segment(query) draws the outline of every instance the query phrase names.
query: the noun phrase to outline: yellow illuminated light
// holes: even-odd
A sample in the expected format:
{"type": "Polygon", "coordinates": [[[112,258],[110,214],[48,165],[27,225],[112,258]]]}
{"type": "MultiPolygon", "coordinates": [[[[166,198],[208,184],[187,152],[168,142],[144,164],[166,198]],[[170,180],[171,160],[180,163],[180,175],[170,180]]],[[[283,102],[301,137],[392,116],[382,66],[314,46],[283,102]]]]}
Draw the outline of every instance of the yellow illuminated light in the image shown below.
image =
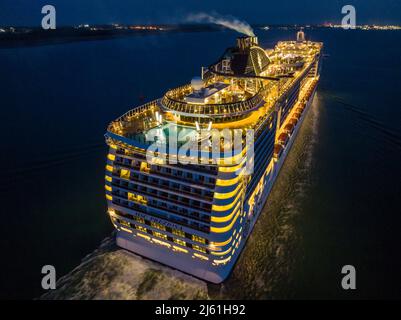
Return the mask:
{"type": "Polygon", "coordinates": [[[222,256],[228,254],[232,249],[232,247],[230,247],[230,248],[223,252],[215,252],[211,251],[211,254],[217,256],[222,256]]]}
{"type": "Polygon", "coordinates": [[[173,241],[178,244],[184,246],[186,246],[186,242],[180,239],[176,239],[176,237],[173,241]]]}
{"type": "Polygon", "coordinates": [[[143,196],[128,192],[127,199],[128,197],[128,200],[138,203],[143,204],[147,204],[147,199],[144,197],[143,196]]]}
{"type": "Polygon", "coordinates": [[[106,175],[105,178],[106,181],[111,182],[112,182],[112,177],[106,175]]]}
{"type": "Polygon", "coordinates": [[[209,258],[205,256],[195,253],[193,254],[196,258],[197,257],[203,260],[209,260],[209,258]]]}
{"type": "Polygon", "coordinates": [[[113,172],[113,166],[109,165],[107,165],[106,168],[107,171],[113,172]]]}
{"type": "Polygon", "coordinates": [[[192,247],[193,249],[201,252],[206,253],[206,249],[197,245],[192,245],[192,247]]]}
{"type": "Polygon", "coordinates": [[[144,218],[140,217],[136,217],[138,216],[134,217],[134,220],[140,223],[145,224],[145,222],[144,218]]]}
{"type": "Polygon", "coordinates": [[[171,246],[169,243],[159,240],[155,238],[152,238],[152,241],[156,243],[167,247],[170,248],[171,246]]]}
{"type": "Polygon", "coordinates": [[[217,211],[221,212],[222,211],[226,211],[232,208],[237,202],[242,194],[243,193],[238,193],[238,194],[234,200],[230,203],[227,205],[221,205],[223,206],[217,205],[213,205],[212,208],[213,211],[217,211]]]}
{"type": "Polygon", "coordinates": [[[165,240],[167,240],[167,235],[159,232],[153,232],[153,234],[157,237],[161,238],[165,240]]]}
{"type": "Polygon", "coordinates": [[[222,172],[228,173],[235,172],[243,167],[243,166],[245,162],[246,158],[241,162],[241,163],[235,166],[225,167],[219,167],[219,171],[222,172]]]}
{"type": "Polygon", "coordinates": [[[155,157],[151,159],[151,163],[154,164],[162,165],[166,163],[165,162],[162,158],[159,158],[155,157]]]}
{"type": "Polygon", "coordinates": [[[238,154],[233,157],[229,157],[221,158],[217,159],[217,163],[220,165],[235,164],[239,163],[243,158],[247,151],[247,147],[246,147],[244,148],[243,148],[242,152],[238,154]]]}
{"type": "Polygon", "coordinates": [[[154,228],[155,228],[165,231],[166,229],[167,228],[163,225],[159,223],[155,222],[151,222],[151,226],[154,228]]]}
{"type": "Polygon", "coordinates": [[[114,161],[115,159],[115,155],[113,154],[108,154],[108,156],[107,156],[109,160],[114,161]]]}
{"type": "Polygon", "coordinates": [[[228,199],[232,197],[237,194],[237,192],[241,189],[242,185],[240,184],[238,184],[235,190],[232,191],[227,193],[219,193],[215,192],[214,195],[215,198],[218,199],[228,199]]]}
{"type": "Polygon", "coordinates": [[[219,246],[224,246],[228,244],[232,241],[232,237],[229,238],[229,239],[223,242],[211,242],[210,245],[212,246],[221,247],[219,246]]]}
{"type": "Polygon", "coordinates": [[[113,199],[111,195],[106,194],[106,199],[110,201],[114,200],[113,199]]]}
{"type": "Polygon", "coordinates": [[[105,188],[106,190],[111,192],[112,191],[112,187],[108,185],[105,185],[105,188]]]}
{"type": "Polygon", "coordinates": [[[147,232],[147,229],[144,227],[139,225],[135,225],[135,227],[138,231],[139,230],[143,232],[147,232]]]}
{"type": "Polygon", "coordinates": [[[256,194],[261,190],[263,190],[264,184],[263,182],[266,176],[272,169],[274,165],[274,159],[272,159],[267,167],[266,171],[264,173],[260,179],[255,189],[250,196],[248,202],[249,206],[252,207],[254,203],[256,194]]]}
{"type": "Polygon", "coordinates": [[[185,232],[181,230],[175,229],[173,229],[172,232],[173,234],[181,237],[185,237],[185,232]]]}
{"type": "Polygon", "coordinates": [[[196,235],[192,235],[192,240],[200,243],[205,244],[206,242],[207,241],[203,238],[196,235]]]}
{"type": "Polygon", "coordinates": [[[225,222],[230,221],[238,209],[241,204],[241,202],[238,202],[236,207],[232,212],[232,213],[226,216],[222,217],[220,217],[212,216],[211,219],[212,222],[221,223],[225,222]]]}
{"type": "Polygon", "coordinates": [[[128,229],[124,227],[121,227],[121,230],[126,231],[124,232],[132,233],[132,230],[128,229]]]}
{"type": "Polygon", "coordinates": [[[130,226],[129,222],[128,222],[124,220],[120,220],[119,223],[124,226],[129,227],[130,226]]]}
{"type": "Polygon", "coordinates": [[[146,162],[141,162],[140,169],[141,172],[144,172],[149,173],[150,171],[150,165],[146,162]]]}
{"type": "Polygon", "coordinates": [[[174,246],[173,245],[173,250],[185,253],[188,253],[188,250],[185,249],[180,247],[174,246]]]}
{"type": "Polygon", "coordinates": [[[216,184],[216,186],[231,186],[237,183],[238,183],[240,177],[238,176],[232,179],[225,180],[221,179],[217,179],[216,184]]]}
{"type": "Polygon", "coordinates": [[[214,263],[218,265],[220,264],[224,264],[230,261],[231,260],[231,256],[227,258],[222,260],[214,260],[214,263]]]}
{"type": "Polygon", "coordinates": [[[235,217],[229,225],[225,227],[210,227],[211,232],[216,233],[224,233],[232,229],[232,228],[239,216],[241,212],[240,208],[238,211],[237,209],[237,215],[236,213],[235,217]]]}
{"type": "Polygon", "coordinates": [[[121,169],[120,176],[121,178],[128,179],[130,178],[130,171],[125,169],[121,169]]]}
{"type": "Polygon", "coordinates": [[[145,235],[141,233],[137,232],[137,236],[139,236],[147,240],[150,240],[150,236],[145,235]]]}

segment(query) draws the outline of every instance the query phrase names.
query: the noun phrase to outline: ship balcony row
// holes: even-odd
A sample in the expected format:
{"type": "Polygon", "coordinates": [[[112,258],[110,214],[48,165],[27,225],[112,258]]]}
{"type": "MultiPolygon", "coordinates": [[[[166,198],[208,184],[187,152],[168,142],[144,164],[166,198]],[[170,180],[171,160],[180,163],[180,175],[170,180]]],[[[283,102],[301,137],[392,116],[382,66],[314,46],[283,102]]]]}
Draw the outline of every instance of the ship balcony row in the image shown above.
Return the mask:
{"type": "Polygon", "coordinates": [[[226,241],[220,242],[211,241],[209,233],[208,235],[193,234],[193,229],[184,230],[185,226],[181,229],[178,224],[174,225],[174,222],[167,225],[162,222],[163,217],[155,217],[160,219],[156,222],[153,215],[139,215],[130,208],[126,210],[117,206],[109,207],[109,214],[114,222],[118,222],[119,226],[115,227],[122,227],[123,231],[130,232],[134,230],[144,232],[180,245],[186,247],[212,255],[221,260],[233,255],[235,250],[241,241],[242,227],[238,226],[232,229],[230,234],[226,241]],[[128,231],[126,228],[133,229],[128,231]],[[119,221],[115,221],[116,217],[119,221]]]}
{"type": "MultiPolygon", "coordinates": [[[[193,183],[193,176],[191,176],[187,173],[191,173],[197,175],[201,175],[204,177],[207,185],[208,181],[207,177],[212,185],[216,182],[212,179],[217,173],[217,166],[205,165],[197,165],[189,164],[183,165],[178,163],[174,165],[174,169],[170,172],[166,172],[173,175],[173,177],[178,178],[182,181],[188,180],[189,183],[193,183]]],[[[119,158],[123,159],[124,163],[128,165],[132,165],[135,160],[135,164],[142,162],[147,162],[147,159],[145,155],[141,153],[134,153],[129,150],[121,148],[117,148],[115,152],[117,156],[122,156],[119,158]],[[131,160],[131,162],[128,161],[131,160]]],[[[161,166],[151,164],[150,167],[153,172],[156,171],[162,171],[161,166]],[[154,167],[157,170],[152,170],[154,167]]]]}
{"type": "Polygon", "coordinates": [[[156,187],[167,188],[197,198],[205,199],[211,201],[213,197],[213,190],[216,180],[214,177],[206,177],[201,174],[186,173],[179,170],[174,169],[157,165],[149,165],[143,161],[139,167],[128,164],[126,160],[120,161],[116,160],[112,164],[119,167],[113,169],[113,173],[118,176],[131,180],[135,182],[150,184],[156,187]],[[146,167],[146,170],[140,167],[146,167]]]}
{"type": "Polygon", "coordinates": [[[190,254],[192,254],[192,258],[198,258],[202,260],[209,261],[215,267],[222,267],[228,263],[238,255],[238,250],[242,240],[242,226],[238,229],[234,229],[231,235],[227,241],[216,243],[196,234],[191,234],[178,229],[173,225],[167,226],[156,223],[152,220],[120,212],[109,212],[113,223],[119,232],[124,232],[134,237],[138,236],[146,239],[154,245],[161,245],[166,248],[172,249],[172,251],[190,254]],[[124,216],[125,219],[118,218],[124,216]]]}
{"type": "Polygon", "coordinates": [[[110,207],[109,212],[112,219],[118,219],[118,222],[121,226],[130,228],[151,234],[181,245],[185,247],[193,248],[204,253],[209,253],[207,248],[209,244],[209,240],[193,233],[187,232],[181,229],[175,228],[171,226],[166,226],[160,223],[152,221],[148,218],[144,218],[110,207]]]}
{"type": "Polygon", "coordinates": [[[204,233],[208,235],[210,231],[210,227],[206,221],[201,221],[196,217],[192,216],[189,212],[193,212],[188,209],[185,213],[182,209],[178,213],[178,208],[174,212],[171,206],[169,207],[166,203],[154,201],[149,201],[145,206],[118,196],[119,195],[112,195],[111,201],[109,198],[110,203],[119,208],[130,210],[146,215],[160,219],[162,219],[169,223],[174,223],[181,226],[185,227],[189,229],[196,230],[204,233]]]}
{"type": "Polygon", "coordinates": [[[160,179],[154,176],[139,175],[124,169],[107,165],[106,167],[109,172],[106,175],[106,181],[117,185],[128,190],[136,191],[149,194],[150,196],[160,197],[180,205],[186,206],[191,205],[204,212],[209,214],[213,201],[213,197],[214,193],[209,189],[201,190],[197,188],[194,185],[190,186],[185,185],[172,181],[160,179]]]}
{"type": "MultiPolygon", "coordinates": [[[[201,190],[191,186],[169,180],[164,179],[160,179],[157,175],[153,175],[149,176],[132,173],[129,178],[129,180],[139,185],[144,185],[152,187],[156,190],[171,191],[176,195],[185,196],[193,199],[194,200],[199,200],[203,202],[210,203],[213,199],[213,192],[209,190],[201,190]]],[[[120,173],[116,172],[114,176],[117,177],[121,176],[121,170],[120,173]]]]}
{"type": "Polygon", "coordinates": [[[114,163],[118,165],[132,169],[137,172],[142,174],[155,175],[161,178],[163,177],[169,179],[178,180],[185,183],[193,184],[195,183],[209,188],[213,188],[215,181],[215,177],[206,176],[201,173],[197,172],[196,174],[191,172],[175,169],[170,167],[152,164],[147,164],[146,169],[142,168],[141,167],[144,162],[141,162],[141,164],[133,163],[129,163],[126,158],[124,160],[117,157],[114,163]]]}
{"type": "Polygon", "coordinates": [[[149,226],[152,231],[166,231],[172,235],[186,241],[208,245],[209,241],[208,239],[192,233],[184,231],[183,229],[175,228],[173,227],[179,227],[173,225],[167,226],[158,222],[152,221],[147,217],[142,217],[135,215],[130,212],[123,211],[113,207],[114,208],[109,208],[108,212],[112,216],[116,216],[120,218],[128,219],[132,222],[138,223],[138,225],[149,226]]]}
{"type": "Polygon", "coordinates": [[[146,196],[164,200],[172,204],[190,208],[196,209],[206,214],[210,213],[211,208],[212,204],[198,200],[195,200],[194,197],[192,199],[186,196],[181,193],[159,188],[145,184],[138,184],[138,182],[129,183],[129,182],[122,180],[118,178],[113,178],[112,184],[117,187],[126,189],[127,192],[130,191],[136,192],[146,196]]]}

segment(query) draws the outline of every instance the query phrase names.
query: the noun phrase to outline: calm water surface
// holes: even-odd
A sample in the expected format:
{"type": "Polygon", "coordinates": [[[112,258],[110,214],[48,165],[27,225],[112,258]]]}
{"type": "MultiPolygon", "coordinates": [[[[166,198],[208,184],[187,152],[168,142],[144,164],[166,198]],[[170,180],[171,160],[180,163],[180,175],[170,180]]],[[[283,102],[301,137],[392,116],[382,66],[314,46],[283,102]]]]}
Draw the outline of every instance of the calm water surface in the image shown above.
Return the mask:
{"type": "MultiPolygon", "coordinates": [[[[375,32],[331,30],[316,30],[309,33],[311,39],[325,42],[325,58],[318,94],[270,197],[269,202],[229,280],[221,286],[207,285],[209,297],[262,299],[279,298],[399,298],[401,291],[400,225],[401,167],[401,32],[375,32]],[[353,264],[357,270],[357,292],[346,292],[340,289],[341,266],[353,264]]],[[[112,231],[106,212],[104,196],[104,167],[106,150],[103,137],[108,122],[140,103],[141,97],[150,100],[161,96],[165,90],[185,83],[200,72],[200,67],[214,62],[223,52],[225,48],[234,44],[236,34],[229,32],[177,34],[82,42],[44,46],[0,49],[1,118],[3,131],[0,180],[2,252],[0,282],[2,298],[31,298],[42,295],[40,268],[46,264],[55,265],[59,276],[68,273],[112,231]]],[[[292,38],[292,31],[259,31],[262,46],[271,46],[278,40],[292,38]]]]}

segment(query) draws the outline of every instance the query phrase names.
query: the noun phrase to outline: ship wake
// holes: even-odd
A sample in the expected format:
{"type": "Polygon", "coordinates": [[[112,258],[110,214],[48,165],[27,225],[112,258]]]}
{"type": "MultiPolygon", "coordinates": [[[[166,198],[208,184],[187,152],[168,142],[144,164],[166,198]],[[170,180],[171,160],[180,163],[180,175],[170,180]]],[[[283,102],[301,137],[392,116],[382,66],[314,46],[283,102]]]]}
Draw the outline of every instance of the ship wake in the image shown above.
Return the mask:
{"type": "Polygon", "coordinates": [[[204,282],[182,273],[145,259],[119,248],[115,245],[114,236],[105,239],[98,249],[83,259],[81,264],[57,282],[57,289],[43,295],[40,299],[46,299],[57,300],[61,299],[76,300],[102,299],[111,300],[131,300],[135,299],[154,300],[185,299],[208,299],[207,288],[204,282]]]}

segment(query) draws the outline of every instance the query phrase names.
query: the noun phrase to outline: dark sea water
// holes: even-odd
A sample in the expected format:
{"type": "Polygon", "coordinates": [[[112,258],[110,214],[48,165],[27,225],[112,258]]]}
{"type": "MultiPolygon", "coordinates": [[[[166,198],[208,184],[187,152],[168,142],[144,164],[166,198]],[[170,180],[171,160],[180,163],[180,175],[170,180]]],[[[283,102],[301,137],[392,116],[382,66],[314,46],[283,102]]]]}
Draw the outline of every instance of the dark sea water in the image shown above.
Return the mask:
{"type": "MultiPolygon", "coordinates": [[[[200,288],[195,297],[265,299],[292,298],[401,298],[401,31],[383,31],[313,30],[308,33],[311,39],[325,42],[326,57],[316,98],[258,222],[229,280],[220,286],[210,285],[175,272],[170,279],[171,271],[125,253],[115,247],[112,240],[108,240],[97,250],[102,240],[110,236],[112,228],[106,213],[104,194],[104,170],[106,150],[103,136],[108,122],[139,103],[142,95],[147,101],[161,96],[165,90],[185,83],[200,72],[200,67],[214,62],[228,46],[233,45],[237,35],[230,32],[188,33],[81,42],[53,45],[10,48],[0,48],[0,118],[2,122],[2,151],[0,156],[1,244],[0,298],[35,298],[45,293],[41,288],[41,267],[46,264],[55,265],[59,277],[68,274],[61,283],[63,287],[52,298],[193,298],[193,286],[200,288]],[[341,290],[341,267],[348,264],[355,266],[357,273],[357,291],[341,290]],[[174,294],[166,295],[167,288],[174,288],[174,294]]],[[[262,46],[273,46],[277,40],[293,38],[292,31],[257,31],[262,46]]]]}

